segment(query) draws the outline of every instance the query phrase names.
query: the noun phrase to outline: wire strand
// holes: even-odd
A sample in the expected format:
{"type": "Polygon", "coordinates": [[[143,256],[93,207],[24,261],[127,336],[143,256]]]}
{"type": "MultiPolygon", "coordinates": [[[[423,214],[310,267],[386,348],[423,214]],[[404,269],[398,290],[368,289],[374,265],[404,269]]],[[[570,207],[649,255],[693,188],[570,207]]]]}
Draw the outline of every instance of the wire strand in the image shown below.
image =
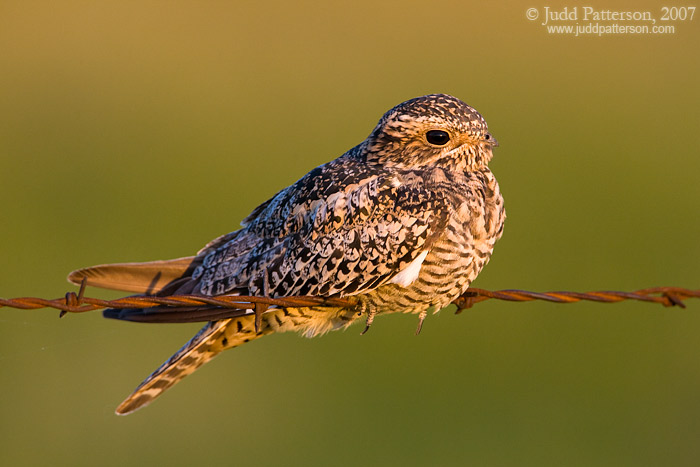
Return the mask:
{"type": "MultiPolygon", "coordinates": [[[[212,297],[197,295],[176,295],[164,297],[136,295],[112,300],[105,300],[84,296],[85,284],[83,282],[78,293],[68,292],[65,297],[52,300],[34,297],[23,297],[8,299],[0,299],[0,308],[5,307],[25,310],[47,308],[61,310],[61,317],[67,313],[82,313],[105,308],[128,309],[142,309],[149,308],[152,313],[178,313],[172,308],[195,307],[199,310],[213,310],[209,315],[201,314],[196,321],[210,321],[206,318],[223,319],[233,316],[240,316],[242,310],[257,314],[268,307],[284,308],[289,307],[345,307],[355,305],[353,298],[328,298],[305,296],[297,296],[278,298],[232,295],[224,295],[212,297]]],[[[675,306],[685,308],[684,300],[691,298],[700,298],[700,291],[676,287],[655,287],[630,292],[612,291],[572,292],[567,291],[535,292],[511,289],[492,291],[476,288],[470,288],[460,297],[453,302],[457,307],[457,314],[485,300],[494,299],[515,302],[541,300],[556,303],[573,303],[581,301],[590,301],[602,303],[615,303],[626,300],[633,300],[660,304],[666,307],[675,306]]]]}

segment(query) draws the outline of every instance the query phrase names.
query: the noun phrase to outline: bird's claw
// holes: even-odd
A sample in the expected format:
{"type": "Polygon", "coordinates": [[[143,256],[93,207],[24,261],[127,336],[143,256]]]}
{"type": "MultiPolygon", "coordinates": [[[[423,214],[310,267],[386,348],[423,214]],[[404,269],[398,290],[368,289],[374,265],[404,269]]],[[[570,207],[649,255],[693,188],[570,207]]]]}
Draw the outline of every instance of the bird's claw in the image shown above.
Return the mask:
{"type": "Polygon", "coordinates": [[[373,322],[376,315],[376,311],[372,310],[371,310],[367,312],[366,328],[361,332],[361,335],[363,335],[368,331],[370,327],[373,322]]]}
{"type": "Polygon", "coordinates": [[[423,323],[427,315],[427,310],[424,310],[420,312],[419,317],[419,322],[416,330],[415,335],[419,335],[422,329],[423,323]]]}

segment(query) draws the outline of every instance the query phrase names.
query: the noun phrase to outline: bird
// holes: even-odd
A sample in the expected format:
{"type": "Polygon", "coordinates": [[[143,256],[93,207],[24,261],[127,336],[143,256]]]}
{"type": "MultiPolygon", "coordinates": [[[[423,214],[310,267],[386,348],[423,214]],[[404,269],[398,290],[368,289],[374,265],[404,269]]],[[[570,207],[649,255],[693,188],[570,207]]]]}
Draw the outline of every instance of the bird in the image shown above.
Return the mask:
{"type": "MultiPolygon", "coordinates": [[[[99,265],[72,271],[67,278],[71,283],[164,297],[183,294],[208,296],[245,295],[272,297],[306,296],[352,298],[352,306],[269,308],[263,314],[244,309],[236,316],[212,320],[136,388],[117,408],[116,413],[123,416],[143,407],[219,353],[272,333],[296,331],[309,338],[344,328],[365,317],[365,333],[378,314],[410,313],[419,315],[418,333],[427,314],[444,308],[465,292],[491,257],[495,242],[501,237],[505,218],[504,202],[496,179],[488,166],[498,145],[481,114],[461,100],[448,94],[430,94],[405,101],[385,113],[365,140],[339,157],[316,168],[254,209],[241,223],[241,228],[209,242],[196,255],[173,260],[99,265]]],[[[104,309],[106,318],[148,321],[143,309],[104,309]]],[[[182,312],[196,313],[198,309],[183,307],[182,312]]]]}

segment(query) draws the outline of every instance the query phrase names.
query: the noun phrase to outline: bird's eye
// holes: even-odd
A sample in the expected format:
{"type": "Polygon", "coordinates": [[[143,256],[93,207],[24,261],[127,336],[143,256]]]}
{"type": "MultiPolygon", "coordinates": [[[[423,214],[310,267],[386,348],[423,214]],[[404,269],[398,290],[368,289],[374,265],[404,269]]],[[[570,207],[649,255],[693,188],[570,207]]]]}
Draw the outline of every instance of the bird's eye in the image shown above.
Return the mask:
{"type": "Polygon", "coordinates": [[[431,130],[426,133],[426,138],[429,143],[438,146],[442,146],[448,143],[450,139],[450,137],[448,133],[444,131],[440,130],[431,130]]]}

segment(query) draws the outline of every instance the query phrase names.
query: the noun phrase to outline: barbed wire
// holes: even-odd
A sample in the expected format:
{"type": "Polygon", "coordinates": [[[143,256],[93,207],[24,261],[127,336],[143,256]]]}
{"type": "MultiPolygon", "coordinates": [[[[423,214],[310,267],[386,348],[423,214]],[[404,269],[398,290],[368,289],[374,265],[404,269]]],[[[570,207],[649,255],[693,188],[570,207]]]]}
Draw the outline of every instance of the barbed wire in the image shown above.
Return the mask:
{"type": "MultiPolygon", "coordinates": [[[[231,317],[240,316],[242,311],[252,310],[258,318],[268,307],[346,307],[355,304],[354,298],[328,298],[305,296],[298,296],[278,298],[232,295],[225,295],[213,297],[197,295],[175,295],[164,297],[139,295],[125,297],[113,300],[106,300],[84,296],[85,284],[83,282],[78,293],[68,292],[64,297],[51,300],[33,297],[23,297],[8,299],[0,299],[0,308],[5,307],[27,310],[31,309],[50,308],[61,310],[60,316],[70,313],[82,313],[105,308],[126,309],[149,309],[142,316],[158,314],[158,322],[184,322],[207,321],[231,317]]],[[[667,307],[674,306],[685,308],[684,300],[691,298],[700,298],[700,291],[676,287],[655,287],[630,292],[612,291],[572,292],[567,291],[545,292],[535,292],[513,289],[494,291],[476,288],[470,288],[460,297],[453,302],[457,307],[457,314],[479,303],[491,299],[519,302],[541,300],[556,303],[573,303],[581,301],[590,301],[604,303],[614,303],[626,300],[633,300],[660,304],[667,307]]],[[[134,318],[134,322],[151,320],[134,318]]]]}
{"type": "Polygon", "coordinates": [[[700,290],[693,290],[677,287],[656,287],[638,290],[634,292],[609,291],[573,292],[568,291],[546,292],[542,293],[511,289],[495,291],[473,288],[468,289],[466,293],[452,303],[458,306],[457,314],[466,309],[470,308],[475,304],[490,299],[520,302],[540,300],[558,303],[573,303],[581,301],[590,301],[604,303],[615,303],[627,300],[634,300],[660,304],[666,307],[675,306],[685,308],[684,300],[690,298],[700,298],[700,290]]]}

